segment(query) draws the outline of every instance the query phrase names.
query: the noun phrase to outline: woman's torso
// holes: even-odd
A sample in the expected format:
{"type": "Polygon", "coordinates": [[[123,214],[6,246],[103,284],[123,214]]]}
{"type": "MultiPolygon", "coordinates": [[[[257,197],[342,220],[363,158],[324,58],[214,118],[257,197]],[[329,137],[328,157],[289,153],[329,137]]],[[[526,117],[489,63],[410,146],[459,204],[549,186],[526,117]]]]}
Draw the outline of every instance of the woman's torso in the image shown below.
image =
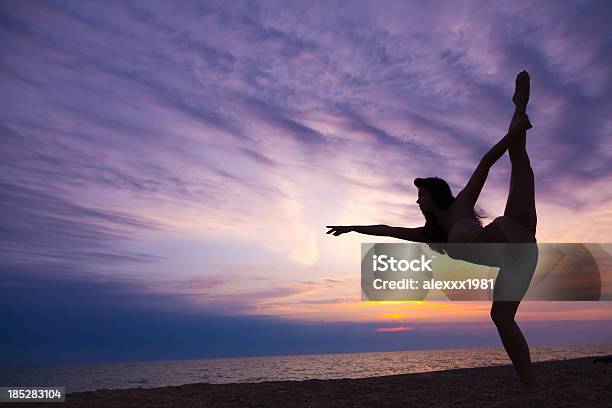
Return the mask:
{"type": "Polygon", "coordinates": [[[480,222],[476,217],[473,209],[462,208],[458,207],[454,203],[449,208],[439,215],[438,219],[438,223],[443,230],[447,233],[447,242],[472,242],[482,230],[483,228],[480,222]]]}
{"type": "Polygon", "coordinates": [[[452,243],[467,243],[474,242],[483,229],[484,229],[479,220],[474,215],[457,221],[448,229],[447,242],[452,243]]]}
{"type": "Polygon", "coordinates": [[[471,212],[465,211],[459,211],[451,207],[442,216],[440,222],[441,227],[447,231],[447,242],[446,246],[447,253],[451,258],[463,260],[477,264],[493,266],[500,266],[502,261],[505,250],[505,242],[507,242],[502,232],[492,223],[483,227],[478,218],[477,219],[472,208],[471,212]],[[484,245],[465,245],[471,243],[486,244],[484,245]]]}

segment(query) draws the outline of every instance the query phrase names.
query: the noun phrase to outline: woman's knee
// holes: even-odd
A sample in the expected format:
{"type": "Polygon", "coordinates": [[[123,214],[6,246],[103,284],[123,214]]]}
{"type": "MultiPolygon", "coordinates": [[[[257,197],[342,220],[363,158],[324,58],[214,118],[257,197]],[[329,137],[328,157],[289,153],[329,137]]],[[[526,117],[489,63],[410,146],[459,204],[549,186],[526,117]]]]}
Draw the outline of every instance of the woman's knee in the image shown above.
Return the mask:
{"type": "Polygon", "coordinates": [[[492,320],[496,326],[505,326],[514,323],[514,319],[516,311],[515,307],[502,306],[498,305],[494,305],[491,309],[490,316],[492,320]]]}

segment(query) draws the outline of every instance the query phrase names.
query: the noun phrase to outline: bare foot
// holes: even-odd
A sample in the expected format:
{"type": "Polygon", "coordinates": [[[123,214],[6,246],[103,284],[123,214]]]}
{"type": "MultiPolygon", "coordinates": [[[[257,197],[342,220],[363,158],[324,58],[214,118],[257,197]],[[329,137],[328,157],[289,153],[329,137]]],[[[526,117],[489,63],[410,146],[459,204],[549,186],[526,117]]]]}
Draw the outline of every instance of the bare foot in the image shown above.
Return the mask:
{"type": "Polygon", "coordinates": [[[529,100],[530,88],[530,79],[529,75],[526,71],[522,71],[516,76],[515,88],[515,92],[512,98],[513,101],[516,106],[521,112],[525,112],[529,100]]]}

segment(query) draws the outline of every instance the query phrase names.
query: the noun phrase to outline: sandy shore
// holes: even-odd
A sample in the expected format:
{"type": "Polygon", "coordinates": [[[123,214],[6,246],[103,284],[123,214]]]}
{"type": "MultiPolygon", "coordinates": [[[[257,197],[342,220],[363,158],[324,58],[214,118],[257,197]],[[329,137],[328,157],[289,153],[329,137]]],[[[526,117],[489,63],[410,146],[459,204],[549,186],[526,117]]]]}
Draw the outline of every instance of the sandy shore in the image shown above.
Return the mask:
{"type": "MultiPolygon", "coordinates": [[[[356,379],[282,381],[255,383],[213,384],[194,384],[147,389],[105,390],[67,394],[65,406],[70,407],[304,407],[384,407],[413,406],[460,407],[465,406],[520,407],[524,406],[551,407],[610,407],[612,403],[612,363],[593,364],[594,357],[534,363],[541,389],[534,391],[527,391],[522,388],[511,366],[462,369],[435,372],[356,379]]],[[[35,405],[19,403],[2,405],[21,407],[35,405]]],[[[57,407],[61,404],[36,404],[42,406],[57,407]]]]}

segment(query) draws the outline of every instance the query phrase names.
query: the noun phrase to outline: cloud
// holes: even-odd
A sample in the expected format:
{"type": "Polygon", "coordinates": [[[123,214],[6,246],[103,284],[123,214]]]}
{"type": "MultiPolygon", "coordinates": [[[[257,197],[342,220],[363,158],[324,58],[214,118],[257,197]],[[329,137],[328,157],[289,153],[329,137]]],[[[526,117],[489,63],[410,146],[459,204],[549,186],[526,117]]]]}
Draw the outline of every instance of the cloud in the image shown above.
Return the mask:
{"type": "Polygon", "coordinates": [[[408,326],[398,326],[394,327],[390,327],[376,328],[375,331],[380,333],[397,332],[403,332],[413,330],[413,328],[408,326]]]}
{"type": "Polygon", "coordinates": [[[98,270],[126,262],[149,263],[161,259],[154,254],[138,253],[122,250],[120,245],[129,240],[131,232],[135,230],[153,230],[161,227],[156,222],[106,209],[100,209],[78,205],[56,194],[46,192],[8,182],[0,182],[3,194],[0,206],[1,211],[2,235],[0,242],[2,246],[3,259],[0,265],[5,270],[20,265],[62,264],[98,270]]]}

